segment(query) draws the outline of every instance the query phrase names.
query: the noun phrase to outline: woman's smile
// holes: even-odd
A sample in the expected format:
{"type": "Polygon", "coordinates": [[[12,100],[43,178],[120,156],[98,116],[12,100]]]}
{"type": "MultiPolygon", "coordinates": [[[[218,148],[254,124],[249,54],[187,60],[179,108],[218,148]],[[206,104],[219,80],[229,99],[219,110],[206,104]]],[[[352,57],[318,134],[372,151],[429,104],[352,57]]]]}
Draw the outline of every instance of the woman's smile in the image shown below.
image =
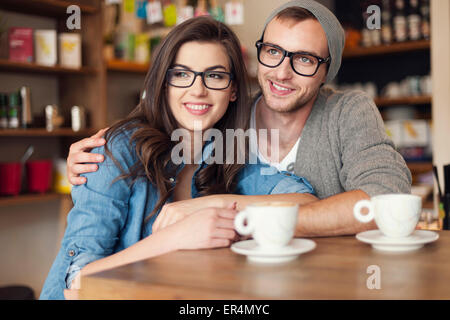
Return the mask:
{"type": "Polygon", "coordinates": [[[188,103],[184,103],[183,105],[190,114],[200,116],[206,114],[212,108],[212,104],[205,103],[199,102],[186,102],[188,103]]]}

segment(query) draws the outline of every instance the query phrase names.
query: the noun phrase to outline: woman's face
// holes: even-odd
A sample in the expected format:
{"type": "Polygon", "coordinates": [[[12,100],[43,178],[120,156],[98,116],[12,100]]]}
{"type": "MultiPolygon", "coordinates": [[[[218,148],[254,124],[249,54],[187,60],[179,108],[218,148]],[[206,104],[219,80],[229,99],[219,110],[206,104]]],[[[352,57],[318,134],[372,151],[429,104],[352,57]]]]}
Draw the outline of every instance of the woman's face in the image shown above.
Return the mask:
{"type": "MultiPolygon", "coordinates": [[[[184,88],[175,87],[171,85],[168,86],[168,101],[171,110],[180,127],[193,131],[195,121],[195,130],[206,130],[213,127],[224,115],[230,102],[236,100],[236,95],[231,82],[227,89],[217,90],[209,89],[203,84],[201,76],[199,74],[195,79],[194,83],[190,87],[184,88]]],[[[223,76],[220,72],[231,72],[227,53],[223,45],[216,43],[212,43],[192,41],[186,43],[181,46],[176,56],[172,69],[177,69],[175,76],[180,81],[190,76],[181,70],[189,70],[198,72],[213,71],[207,75],[213,83],[223,76]]]]}

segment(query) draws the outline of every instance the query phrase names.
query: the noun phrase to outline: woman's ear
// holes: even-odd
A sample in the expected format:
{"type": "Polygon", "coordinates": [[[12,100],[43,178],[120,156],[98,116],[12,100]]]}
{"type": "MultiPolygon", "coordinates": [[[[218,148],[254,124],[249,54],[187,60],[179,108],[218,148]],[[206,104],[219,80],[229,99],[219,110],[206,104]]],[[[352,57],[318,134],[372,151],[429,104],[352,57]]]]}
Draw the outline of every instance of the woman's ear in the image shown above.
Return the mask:
{"type": "Polygon", "coordinates": [[[237,99],[237,93],[236,89],[233,89],[231,93],[230,101],[233,102],[235,102],[237,99]]]}

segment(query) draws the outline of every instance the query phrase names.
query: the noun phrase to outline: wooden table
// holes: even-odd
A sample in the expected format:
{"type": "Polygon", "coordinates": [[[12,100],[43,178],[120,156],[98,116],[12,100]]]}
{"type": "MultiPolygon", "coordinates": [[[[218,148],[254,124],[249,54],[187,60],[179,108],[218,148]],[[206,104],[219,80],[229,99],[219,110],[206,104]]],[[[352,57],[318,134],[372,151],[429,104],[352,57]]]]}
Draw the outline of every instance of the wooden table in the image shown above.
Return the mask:
{"type": "Polygon", "coordinates": [[[438,240],[416,251],[396,254],[376,251],[369,245],[360,242],[353,237],[315,238],[317,245],[316,249],[300,256],[296,260],[283,264],[258,264],[247,261],[246,257],[233,252],[228,248],[223,249],[188,251],[179,251],[96,274],[83,278],[81,283],[80,298],[85,299],[259,299],[444,299],[450,299],[450,231],[440,231],[438,240]],[[374,265],[380,268],[380,289],[368,289],[367,280],[375,274],[368,267],[374,265]]]}

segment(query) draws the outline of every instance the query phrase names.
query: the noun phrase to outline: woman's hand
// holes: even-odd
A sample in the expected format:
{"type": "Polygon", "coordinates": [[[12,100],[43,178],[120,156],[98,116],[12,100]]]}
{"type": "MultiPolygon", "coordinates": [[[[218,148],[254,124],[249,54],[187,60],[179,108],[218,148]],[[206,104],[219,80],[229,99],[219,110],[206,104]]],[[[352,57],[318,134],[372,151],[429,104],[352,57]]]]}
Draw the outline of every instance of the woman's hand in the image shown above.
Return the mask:
{"type": "Polygon", "coordinates": [[[230,202],[231,198],[225,195],[215,196],[217,195],[212,195],[186,200],[178,201],[171,203],[165,204],[162,209],[152,226],[152,231],[153,233],[168,226],[181,220],[195,212],[208,207],[223,208],[233,204],[233,202],[230,202]]]}
{"type": "Polygon", "coordinates": [[[73,289],[65,289],[64,292],[64,296],[66,300],[79,300],[79,290],[73,289]]]}
{"type": "Polygon", "coordinates": [[[206,208],[193,213],[185,218],[164,229],[165,232],[170,232],[174,235],[170,238],[175,242],[175,249],[201,249],[223,247],[229,246],[237,237],[234,227],[234,218],[238,212],[230,207],[226,208],[206,208]]]}
{"type": "Polygon", "coordinates": [[[92,172],[96,171],[98,167],[97,165],[92,163],[102,162],[104,159],[103,155],[99,154],[91,154],[90,152],[93,148],[103,146],[106,141],[102,137],[108,128],[102,129],[92,136],[79,141],[70,146],[69,154],[67,160],[67,175],[69,182],[73,185],[78,185],[83,184],[87,181],[85,177],[78,176],[83,173],[92,172]]]}

